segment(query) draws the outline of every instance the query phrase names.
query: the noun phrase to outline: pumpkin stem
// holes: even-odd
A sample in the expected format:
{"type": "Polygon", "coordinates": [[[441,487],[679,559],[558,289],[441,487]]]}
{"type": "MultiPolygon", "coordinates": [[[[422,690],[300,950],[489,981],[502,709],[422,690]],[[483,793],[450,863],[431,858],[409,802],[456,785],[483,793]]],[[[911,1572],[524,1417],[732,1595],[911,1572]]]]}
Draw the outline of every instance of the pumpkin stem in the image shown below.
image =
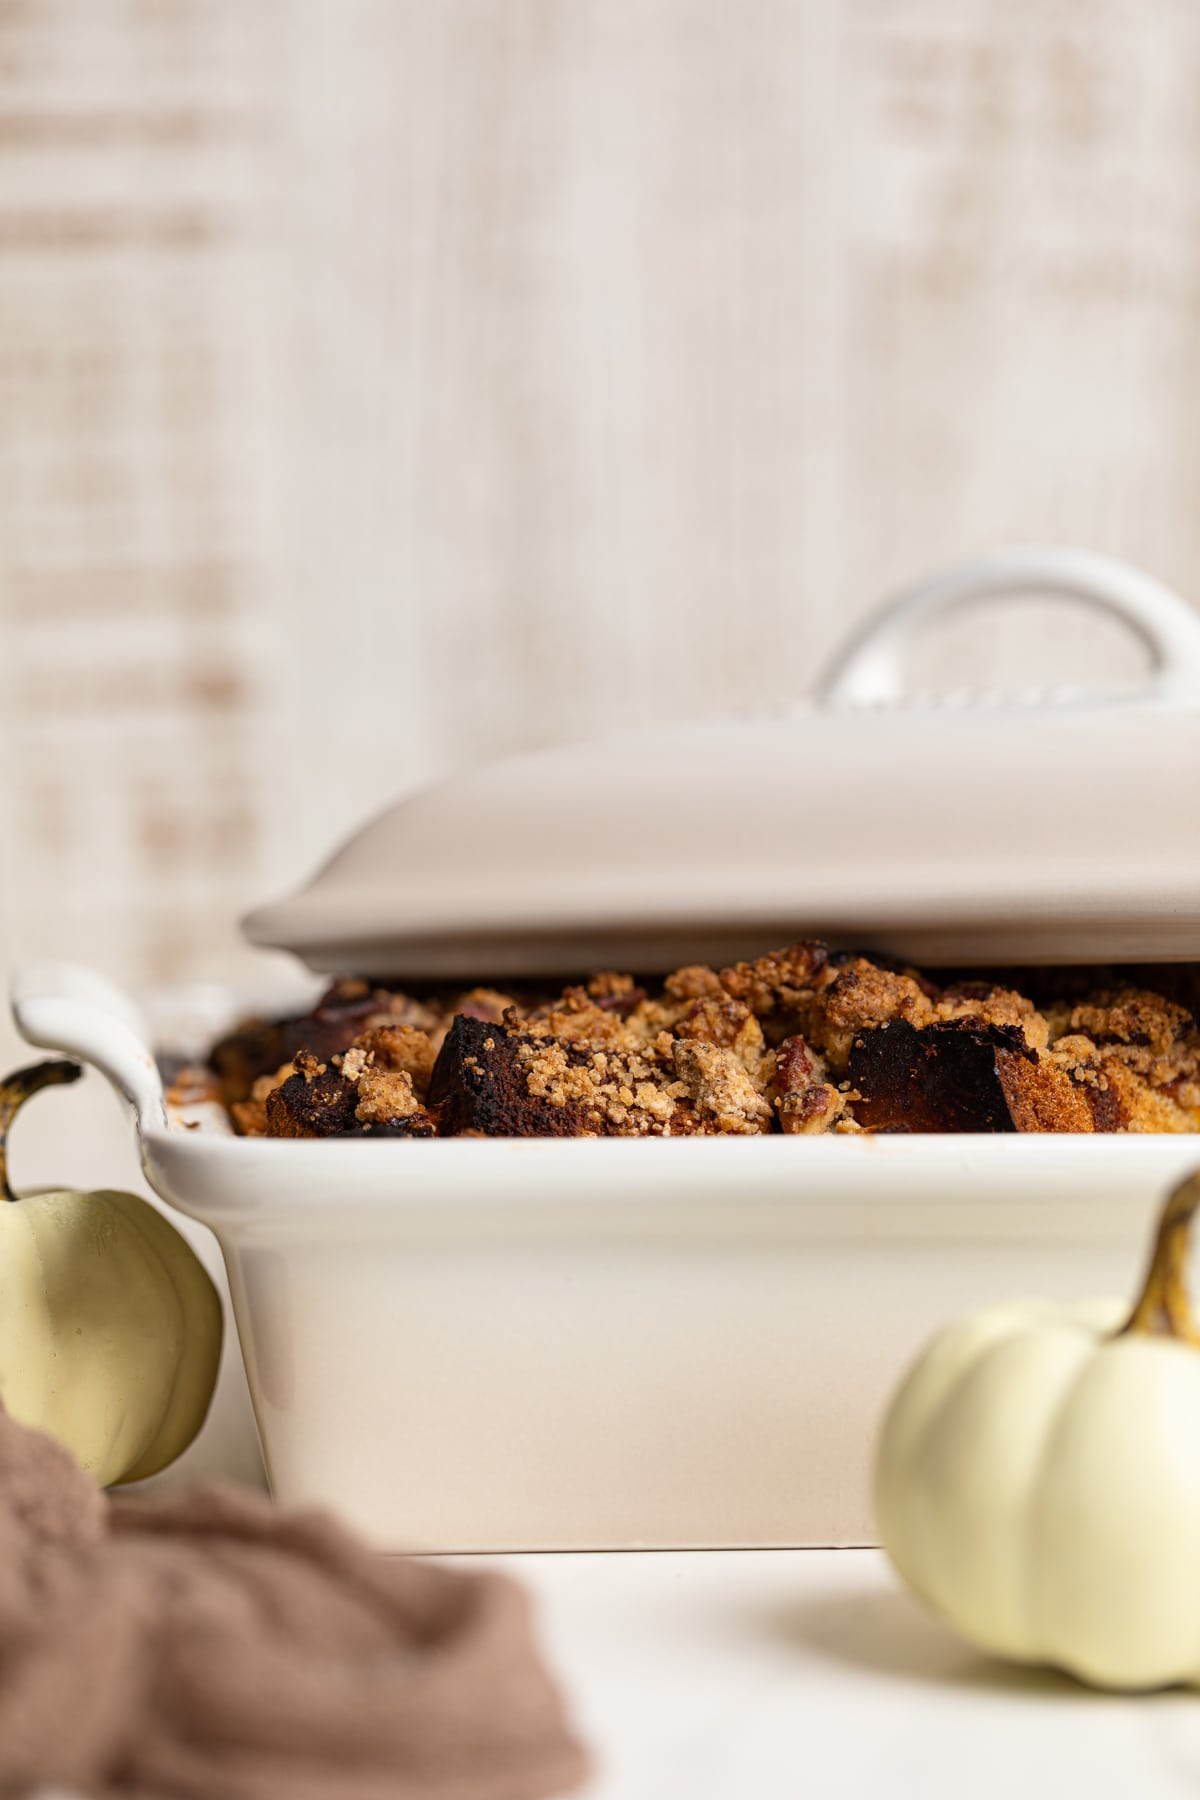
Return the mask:
{"type": "Polygon", "coordinates": [[[71,1061],[55,1059],[21,1069],[0,1082],[0,1194],[4,1201],[15,1202],[18,1198],[9,1184],[7,1170],[7,1137],[12,1120],[23,1103],[34,1093],[48,1086],[75,1082],[83,1072],[82,1066],[71,1061]]]}
{"type": "Polygon", "coordinates": [[[1140,1333],[1170,1336],[1200,1347],[1200,1333],[1193,1318],[1188,1296],[1187,1267],[1192,1220],[1200,1205],[1200,1172],[1186,1179],[1172,1192],[1161,1215],[1150,1265],[1141,1294],[1129,1318],[1118,1334],[1140,1333]]]}

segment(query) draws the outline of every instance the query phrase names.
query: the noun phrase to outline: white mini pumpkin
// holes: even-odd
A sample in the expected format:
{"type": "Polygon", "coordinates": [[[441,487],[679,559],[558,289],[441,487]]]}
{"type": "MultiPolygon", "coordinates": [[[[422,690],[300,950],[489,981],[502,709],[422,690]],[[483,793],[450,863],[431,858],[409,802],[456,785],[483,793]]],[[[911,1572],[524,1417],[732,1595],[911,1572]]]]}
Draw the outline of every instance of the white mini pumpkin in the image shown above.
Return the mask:
{"type": "Polygon", "coordinates": [[[1200,1200],[1200,1175],[1177,1188],[1165,1208],[1145,1289],[1131,1316],[1117,1302],[1063,1306],[1029,1303],[995,1306],[944,1331],[922,1355],[899,1389],[883,1423],[875,1469],[875,1511],[882,1545],[912,1592],[968,1639],[989,1652],[1022,1662],[1058,1666],[1102,1688],[1145,1689],[1200,1680],[1200,1340],[1190,1317],[1185,1284],[1188,1230],[1200,1200]]]}
{"type": "Polygon", "coordinates": [[[42,1190],[17,1197],[7,1184],[6,1130],[20,1104],[43,1086],[76,1079],[79,1065],[55,1061],[21,1071],[0,1085],[0,1404],[18,1422],[45,1431],[69,1449],[102,1486],[139,1479],[163,1469],[189,1445],[205,1419],[220,1361],[223,1325],[220,1296],[190,1245],[152,1204],[135,1194],[117,1191],[42,1190]]]}

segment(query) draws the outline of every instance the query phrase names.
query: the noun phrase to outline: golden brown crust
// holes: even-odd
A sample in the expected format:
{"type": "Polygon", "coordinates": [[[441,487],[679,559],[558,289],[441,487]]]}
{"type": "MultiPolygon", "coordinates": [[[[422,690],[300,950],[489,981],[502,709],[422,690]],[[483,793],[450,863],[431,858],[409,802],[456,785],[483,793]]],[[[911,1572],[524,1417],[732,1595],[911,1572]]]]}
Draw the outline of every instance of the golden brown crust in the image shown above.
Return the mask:
{"type": "Polygon", "coordinates": [[[1015,1130],[1019,1132],[1093,1132],[1096,1128],[1093,1112],[1085,1092],[1071,1080],[1066,1070],[1044,1057],[1032,1062],[1027,1056],[1009,1050],[999,1050],[996,1056],[997,1074],[1015,1130]]]}

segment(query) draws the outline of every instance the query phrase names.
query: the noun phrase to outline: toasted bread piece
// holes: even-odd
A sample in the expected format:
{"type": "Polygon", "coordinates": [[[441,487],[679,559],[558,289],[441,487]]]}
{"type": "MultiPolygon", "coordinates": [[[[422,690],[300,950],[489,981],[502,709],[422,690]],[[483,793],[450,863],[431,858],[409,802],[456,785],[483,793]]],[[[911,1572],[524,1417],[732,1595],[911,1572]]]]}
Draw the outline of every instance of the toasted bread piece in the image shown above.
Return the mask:
{"type": "Polygon", "coordinates": [[[266,1135],[280,1137],[378,1136],[407,1137],[434,1135],[434,1123],[415,1095],[410,1076],[387,1071],[384,1085],[363,1086],[370,1078],[366,1070],[351,1078],[339,1069],[317,1061],[310,1053],[302,1051],[296,1057],[296,1072],[270,1091],[265,1100],[266,1135]]]}
{"type": "Polygon", "coordinates": [[[255,1081],[293,1060],[297,1052],[304,1049],[324,1061],[352,1046],[366,1031],[383,1026],[410,1027],[433,1033],[445,1027],[447,1016],[444,1007],[418,1000],[404,993],[372,986],[364,981],[347,979],[333,983],[310,1013],[270,1021],[248,1020],[214,1045],[209,1057],[227,1106],[249,1099],[255,1081]]]}
{"type": "Polygon", "coordinates": [[[757,1069],[752,1073],[736,1047],[659,1032],[651,1042],[555,1035],[539,1022],[521,1023],[513,1016],[501,1027],[459,1017],[446,1037],[430,1085],[428,1102],[444,1134],[655,1136],[758,1133],[770,1129],[773,1114],[757,1069]]]}
{"type": "Polygon", "coordinates": [[[434,1067],[428,1088],[428,1104],[442,1135],[525,1136],[596,1135],[596,1124],[581,1105],[563,1100],[558,1104],[529,1092],[527,1069],[519,1056],[520,1035],[492,1022],[461,1015],[451,1024],[434,1067]]]}
{"type": "Polygon", "coordinates": [[[1011,1132],[1017,1129],[1001,1072],[1001,1056],[1036,1070],[1036,1055],[1025,1044],[1019,1027],[978,1024],[966,1019],[916,1027],[900,1017],[862,1032],[851,1044],[846,1065],[856,1120],[868,1129],[911,1132],[1011,1132]]]}

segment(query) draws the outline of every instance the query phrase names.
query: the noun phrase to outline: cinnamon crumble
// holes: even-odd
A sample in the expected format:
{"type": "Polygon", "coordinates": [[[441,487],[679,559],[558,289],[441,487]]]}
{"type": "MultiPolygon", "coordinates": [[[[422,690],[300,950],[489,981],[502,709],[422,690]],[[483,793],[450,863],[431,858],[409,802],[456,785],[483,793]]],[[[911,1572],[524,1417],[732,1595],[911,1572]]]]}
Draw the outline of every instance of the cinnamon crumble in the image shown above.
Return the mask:
{"type": "Polygon", "coordinates": [[[237,1131],[250,1136],[648,1136],[858,1133],[883,1131],[1188,1132],[1200,1130],[1200,1031],[1178,993],[1191,990],[1178,970],[1154,988],[1155,971],[1028,971],[1020,977],[942,977],[805,942],[723,970],[693,964],[654,982],[608,971],[553,993],[476,988],[420,998],[359,979],[336,982],[309,1015],[271,1023],[253,1021],[214,1047],[211,1069],[237,1131]]]}

